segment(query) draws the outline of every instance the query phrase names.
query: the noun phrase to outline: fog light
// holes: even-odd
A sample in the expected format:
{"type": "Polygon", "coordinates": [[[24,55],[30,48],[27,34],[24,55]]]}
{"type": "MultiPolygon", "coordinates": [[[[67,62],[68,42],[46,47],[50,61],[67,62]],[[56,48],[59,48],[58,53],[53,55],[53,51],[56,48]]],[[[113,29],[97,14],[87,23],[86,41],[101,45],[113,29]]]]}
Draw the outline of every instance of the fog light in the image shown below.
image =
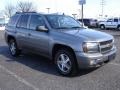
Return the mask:
{"type": "Polygon", "coordinates": [[[97,65],[96,60],[91,60],[90,63],[90,65],[96,65],[96,63],[97,65]]]}
{"type": "Polygon", "coordinates": [[[95,65],[103,61],[101,60],[103,59],[95,59],[90,61],[90,65],[95,65]]]}

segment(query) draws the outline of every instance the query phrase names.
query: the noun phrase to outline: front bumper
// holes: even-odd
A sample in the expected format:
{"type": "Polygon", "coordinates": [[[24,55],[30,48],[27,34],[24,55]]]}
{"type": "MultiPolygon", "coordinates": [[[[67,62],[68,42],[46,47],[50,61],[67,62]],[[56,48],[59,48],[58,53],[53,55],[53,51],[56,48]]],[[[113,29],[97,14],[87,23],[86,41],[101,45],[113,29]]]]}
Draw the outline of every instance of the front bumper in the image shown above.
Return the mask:
{"type": "Polygon", "coordinates": [[[116,55],[116,48],[115,46],[112,50],[104,54],[99,53],[93,54],[88,54],[81,52],[75,52],[77,61],[79,68],[87,69],[88,68],[96,67],[100,66],[104,63],[115,59],[116,55]]]}

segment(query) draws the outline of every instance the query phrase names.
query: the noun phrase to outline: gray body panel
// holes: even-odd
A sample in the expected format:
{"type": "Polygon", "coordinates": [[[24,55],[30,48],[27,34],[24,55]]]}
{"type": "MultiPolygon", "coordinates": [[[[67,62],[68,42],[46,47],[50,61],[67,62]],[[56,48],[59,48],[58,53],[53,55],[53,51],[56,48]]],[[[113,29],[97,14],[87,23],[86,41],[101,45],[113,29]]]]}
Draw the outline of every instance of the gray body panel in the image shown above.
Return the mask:
{"type": "MultiPolygon", "coordinates": [[[[84,42],[89,41],[96,42],[100,42],[109,40],[113,39],[113,36],[110,35],[105,33],[89,29],[82,28],[76,29],[63,29],[55,30],[51,28],[44,16],[43,15],[47,28],[48,28],[48,32],[43,32],[32,30],[30,30],[27,24],[27,28],[18,28],[15,26],[12,27],[6,26],[6,32],[5,37],[7,42],[7,38],[9,35],[13,36],[16,40],[17,44],[20,49],[26,49],[31,50],[31,51],[47,57],[51,59],[53,58],[52,56],[52,52],[54,45],[59,44],[67,46],[73,49],[74,53],[75,53],[76,57],[79,67],[85,68],[90,66],[90,60],[94,58],[95,59],[100,58],[104,60],[103,57],[107,57],[111,55],[113,55],[114,56],[116,52],[116,48],[114,46],[113,50],[112,50],[105,54],[99,54],[101,53],[94,55],[96,54],[86,54],[83,52],[83,48],[82,46],[84,42]]],[[[29,22],[28,23],[29,25],[29,22]]]]}

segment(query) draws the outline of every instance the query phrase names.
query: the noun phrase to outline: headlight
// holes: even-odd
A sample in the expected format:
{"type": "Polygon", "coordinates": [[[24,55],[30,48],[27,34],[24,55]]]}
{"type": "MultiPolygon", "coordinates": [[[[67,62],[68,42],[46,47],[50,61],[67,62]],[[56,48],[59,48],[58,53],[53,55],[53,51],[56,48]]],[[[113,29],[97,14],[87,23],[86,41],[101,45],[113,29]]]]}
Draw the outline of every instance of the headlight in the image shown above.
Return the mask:
{"type": "Polygon", "coordinates": [[[99,47],[99,43],[91,42],[85,42],[83,45],[83,51],[86,53],[96,53],[100,52],[99,47]]]}

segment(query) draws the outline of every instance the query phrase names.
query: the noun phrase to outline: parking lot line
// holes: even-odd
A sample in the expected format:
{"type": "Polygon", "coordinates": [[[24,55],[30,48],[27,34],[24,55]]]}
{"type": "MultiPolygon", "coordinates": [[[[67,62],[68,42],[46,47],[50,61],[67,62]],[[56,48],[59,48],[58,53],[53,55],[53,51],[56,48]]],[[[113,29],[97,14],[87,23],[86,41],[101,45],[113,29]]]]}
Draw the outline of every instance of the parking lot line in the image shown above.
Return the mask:
{"type": "MultiPolygon", "coordinates": [[[[5,66],[0,65],[0,68],[15,78],[22,83],[34,89],[35,90],[41,90],[35,86],[24,79],[20,77],[13,72],[4,67],[5,66]]],[[[1,89],[0,88],[0,90],[1,90],[1,89]]]]}
{"type": "Polygon", "coordinates": [[[110,63],[111,65],[120,66],[120,64],[114,63],[110,63]]]}

